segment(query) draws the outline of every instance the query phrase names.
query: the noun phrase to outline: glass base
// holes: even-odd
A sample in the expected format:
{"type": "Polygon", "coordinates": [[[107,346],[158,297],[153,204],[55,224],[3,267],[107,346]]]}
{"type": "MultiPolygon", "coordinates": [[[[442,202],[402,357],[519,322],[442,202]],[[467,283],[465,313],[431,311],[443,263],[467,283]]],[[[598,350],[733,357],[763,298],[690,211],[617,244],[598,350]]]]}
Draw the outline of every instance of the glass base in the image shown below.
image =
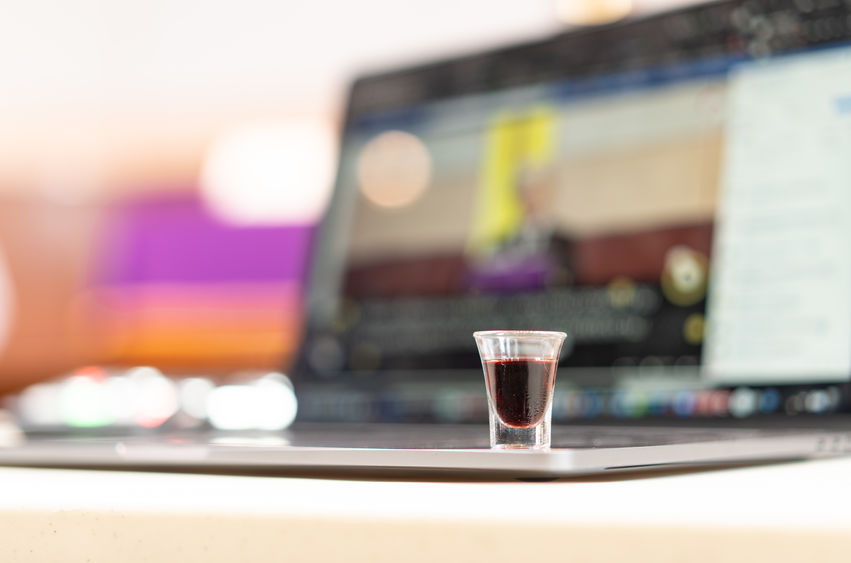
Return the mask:
{"type": "Polygon", "coordinates": [[[550,428],[551,424],[551,411],[547,412],[539,424],[529,427],[523,427],[519,428],[507,426],[491,410],[490,419],[490,444],[492,449],[519,450],[545,450],[550,448],[551,444],[550,428]]]}

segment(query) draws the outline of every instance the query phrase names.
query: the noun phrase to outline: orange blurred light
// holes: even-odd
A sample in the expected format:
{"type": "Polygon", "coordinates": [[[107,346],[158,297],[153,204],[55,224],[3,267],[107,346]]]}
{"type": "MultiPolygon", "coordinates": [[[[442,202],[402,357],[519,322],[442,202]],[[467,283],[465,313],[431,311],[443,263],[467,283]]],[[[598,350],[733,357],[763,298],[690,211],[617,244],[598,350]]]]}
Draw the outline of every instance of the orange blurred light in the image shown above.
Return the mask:
{"type": "Polygon", "coordinates": [[[11,328],[14,302],[12,287],[12,281],[7,271],[4,253],[0,247],[0,356],[2,356],[8,333],[11,328]]]}

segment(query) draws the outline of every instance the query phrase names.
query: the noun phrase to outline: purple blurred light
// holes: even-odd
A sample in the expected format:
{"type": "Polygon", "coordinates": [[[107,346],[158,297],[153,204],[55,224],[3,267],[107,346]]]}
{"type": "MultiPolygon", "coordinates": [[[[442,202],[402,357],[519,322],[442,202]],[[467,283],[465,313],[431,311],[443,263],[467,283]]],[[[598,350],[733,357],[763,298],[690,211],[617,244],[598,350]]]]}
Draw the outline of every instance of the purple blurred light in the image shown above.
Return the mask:
{"type": "Polygon", "coordinates": [[[109,213],[102,237],[103,242],[95,274],[95,285],[162,282],[170,283],[285,281],[303,282],[314,230],[313,226],[296,225],[266,226],[235,226],[220,221],[207,210],[196,192],[179,192],[134,199],[121,203],[109,213]]]}

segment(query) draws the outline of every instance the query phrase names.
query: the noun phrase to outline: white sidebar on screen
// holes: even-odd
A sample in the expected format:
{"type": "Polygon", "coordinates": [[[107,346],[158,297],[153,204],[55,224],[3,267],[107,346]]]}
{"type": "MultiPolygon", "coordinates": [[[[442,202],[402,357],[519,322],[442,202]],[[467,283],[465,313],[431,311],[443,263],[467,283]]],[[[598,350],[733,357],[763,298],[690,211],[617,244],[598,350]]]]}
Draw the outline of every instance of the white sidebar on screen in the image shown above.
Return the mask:
{"type": "Polygon", "coordinates": [[[721,192],[715,230],[707,329],[703,361],[706,379],[718,383],[743,384],[773,384],[848,380],[851,373],[851,48],[840,48],[784,57],[768,61],[742,64],[731,75],[721,192]]]}

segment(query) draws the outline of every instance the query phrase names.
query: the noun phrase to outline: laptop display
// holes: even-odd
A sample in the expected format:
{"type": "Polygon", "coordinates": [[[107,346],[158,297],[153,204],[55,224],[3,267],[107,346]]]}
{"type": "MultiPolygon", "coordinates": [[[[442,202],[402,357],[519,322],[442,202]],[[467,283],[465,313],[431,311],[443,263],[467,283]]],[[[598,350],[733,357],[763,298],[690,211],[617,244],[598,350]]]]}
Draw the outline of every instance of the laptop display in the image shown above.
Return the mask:
{"type": "Polygon", "coordinates": [[[345,124],[335,196],[318,241],[302,356],[295,372],[303,420],[481,421],[487,414],[480,363],[472,337],[475,330],[510,329],[559,330],[570,335],[558,371],[553,420],[658,417],[748,417],[781,414],[810,415],[843,411],[851,369],[851,47],[851,11],[846,3],[718,2],[656,17],[567,33],[538,42],[365,77],[353,85],[345,124]]]}

